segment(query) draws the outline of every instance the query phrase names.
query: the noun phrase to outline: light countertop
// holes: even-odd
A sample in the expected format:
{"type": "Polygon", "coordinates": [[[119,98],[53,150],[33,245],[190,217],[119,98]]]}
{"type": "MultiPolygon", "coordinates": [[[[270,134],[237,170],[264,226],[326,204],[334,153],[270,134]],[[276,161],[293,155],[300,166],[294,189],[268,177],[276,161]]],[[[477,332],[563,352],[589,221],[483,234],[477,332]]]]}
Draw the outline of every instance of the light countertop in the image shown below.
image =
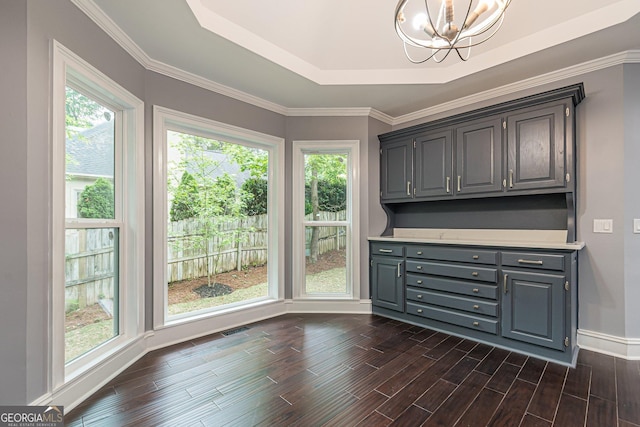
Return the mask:
{"type": "Polygon", "coordinates": [[[393,236],[368,237],[369,241],[375,241],[405,243],[417,243],[459,245],[489,246],[538,249],[572,250],[580,250],[584,248],[584,242],[566,242],[567,234],[566,230],[532,230],[478,229],[437,229],[395,228],[393,236]]]}

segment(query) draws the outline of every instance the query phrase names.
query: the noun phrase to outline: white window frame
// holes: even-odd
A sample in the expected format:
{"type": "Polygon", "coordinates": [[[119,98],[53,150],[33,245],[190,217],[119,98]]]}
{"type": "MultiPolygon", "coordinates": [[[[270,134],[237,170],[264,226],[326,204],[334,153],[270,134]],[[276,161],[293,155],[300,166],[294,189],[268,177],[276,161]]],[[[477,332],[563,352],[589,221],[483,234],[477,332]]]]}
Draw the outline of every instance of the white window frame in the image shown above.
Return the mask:
{"type": "Polygon", "coordinates": [[[153,201],[154,211],[153,228],[154,252],[153,256],[154,308],[154,329],[160,329],[199,319],[241,310],[261,304],[284,300],[284,139],[159,106],[153,105],[154,182],[153,201]],[[269,162],[268,177],[269,184],[268,203],[268,293],[266,297],[251,301],[210,308],[172,316],[168,316],[167,275],[167,228],[166,223],[168,215],[167,190],[167,131],[173,131],[262,149],[269,151],[269,162]]]}
{"type": "Polygon", "coordinates": [[[144,333],[144,116],[144,103],[54,39],[52,43],[52,141],[52,209],[51,214],[52,246],[52,283],[50,343],[51,385],[54,390],[75,379],[115,354],[144,333]],[[65,233],[67,228],[112,228],[119,229],[118,273],[119,297],[119,334],[112,339],[68,363],[65,363],[65,233]],[[66,96],[65,89],[67,85],[77,88],[101,104],[115,112],[116,127],[115,168],[115,218],[111,220],[87,219],[67,219],[65,209],[65,159],[66,149],[65,108],[66,96]]]}
{"type": "Polygon", "coordinates": [[[360,246],[359,241],[360,231],[359,224],[360,208],[359,204],[360,174],[359,162],[360,158],[359,150],[360,140],[327,140],[325,141],[293,141],[293,211],[292,215],[293,225],[293,252],[292,256],[293,270],[293,298],[303,300],[360,300],[360,246]],[[312,222],[304,219],[305,182],[305,154],[341,154],[346,153],[348,157],[347,171],[352,172],[347,175],[347,193],[348,205],[346,221],[312,222]],[[347,261],[346,293],[317,293],[309,294],[305,292],[305,229],[307,225],[318,226],[345,226],[347,230],[347,245],[349,249],[346,255],[347,261]]]}

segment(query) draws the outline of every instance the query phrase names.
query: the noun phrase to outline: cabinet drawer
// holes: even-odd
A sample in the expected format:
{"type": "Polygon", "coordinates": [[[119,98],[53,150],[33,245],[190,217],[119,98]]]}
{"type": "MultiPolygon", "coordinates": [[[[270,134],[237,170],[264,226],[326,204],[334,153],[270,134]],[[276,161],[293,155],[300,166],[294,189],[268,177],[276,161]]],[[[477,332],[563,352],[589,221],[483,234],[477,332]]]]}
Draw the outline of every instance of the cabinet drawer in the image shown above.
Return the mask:
{"type": "Polygon", "coordinates": [[[489,319],[478,316],[462,313],[442,308],[408,302],[407,305],[407,313],[439,321],[448,323],[493,334],[497,334],[498,328],[498,321],[495,319],[489,319]]]}
{"type": "Polygon", "coordinates": [[[461,278],[470,280],[497,283],[497,269],[493,268],[469,266],[441,263],[437,263],[418,261],[406,260],[406,267],[408,272],[422,273],[426,274],[461,278]]]}
{"type": "Polygon", "coordinates": [[[473,313],[496,317],[498,312],[497,307],[497,302],[493,302],[483,301],[479,299],[470,298],[417,289],[407,288],[406,294],[407,299],[419,302],[467,311],[473,313]]]}
{"type": "Polygon", "coordinates": [[[502,266],[513,266],[529,268],[564,271],[565,270],[564,255],[558,254],[530,253],[528,252],[502,252],[502,266]]]}
{"type": "Polygon", "coordinates": [[[450,292],[459,294],[485,298],[496,300],[498,293],[497,286],[477,283],[460,281],[449,279],[418,275],[410,273],[406,275],[406,285],[435,290],[450,292]]]}
{"type": "Polygon", "coordinates": [[[496,265],[498,260],[498,251],[441,247],[427,246],[408,246],[406,249],[406,256],[412,258],[427,259],[484,264],[496,265]]]}
{"type": "Polygon", "coordinates": [[[371,243],[371,255],[382,255],[404,257],[404,251],[405,247],[403,245],[393,244],[387,244],[383,242],[371,243]]]}

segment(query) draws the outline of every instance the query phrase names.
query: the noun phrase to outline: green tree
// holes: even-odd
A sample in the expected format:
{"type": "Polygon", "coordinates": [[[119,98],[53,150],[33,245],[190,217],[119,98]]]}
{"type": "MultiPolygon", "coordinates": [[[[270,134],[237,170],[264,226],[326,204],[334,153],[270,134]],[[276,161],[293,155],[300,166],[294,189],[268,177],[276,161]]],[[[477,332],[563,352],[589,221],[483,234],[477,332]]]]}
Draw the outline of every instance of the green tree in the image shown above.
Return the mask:
{"type": "MultiPolygon", "coordinates": [[[[346,176],[347,156],[344,154],[307,154],[305,157],[305,187],[309,186],[309,191],[305,201],[305,205],[310,204],[310,212],[312,216],[312,221],[319,220],[320,210],[319,183],[321,181],[337,185],[342,184],[346,189],[346,176]]],[[[319,255],[319,227],[312,227],[310,247],[310,259],[312,263],[316,263],[319,255]]]]}
{"type": "Polygon", "coordinates": [[[114,189],[111,181],[104,178],[98,178],[95,183],[86,187],[80,195],[77,206],[78,214],[78,218],[91,218],[114,219],[114,189]]]}
{"type": "Polygon", "coordinates": [[[238,187],[233,176],[221,169],[222,161],[216,159],[212,151],[225,153],[232,144],[187,134],[174,134],[172,145],[179,153],[178,159],[170,164],[170,169],[173,173],[169,178],[168,187],[170,192],[177,195],[179,183],[178,177],[188,171],[197,183],[199,198],[196,218],[199,223],[199,230],[191,240],[194,250],[205,254],[207,282],[211,287],[215,282],[215,277],[219,270],[219,263],[221,259],[220,248],[245,240],[247,231],[240,227],[231,231],[225,230],[221,225],[233,221],[241,225],[244,215],[242,189],[238,187]]]}
{"type": "Polygon", "coordinates": [[[262,215],[267,213],[268,195],[268,180],[261,178],[249,178],[242,184],[243,198],[243,212],[249,216],[262,215]]]}
{"type": "Polygon", "coordinates": [[[198,184],[195,178],[188,171],[184,171],[181,180],[174,193],[170,211],[170,221],[180,221],[186,219],[197,217],[200,207],[200,197],[198,189],[198,184]]]}

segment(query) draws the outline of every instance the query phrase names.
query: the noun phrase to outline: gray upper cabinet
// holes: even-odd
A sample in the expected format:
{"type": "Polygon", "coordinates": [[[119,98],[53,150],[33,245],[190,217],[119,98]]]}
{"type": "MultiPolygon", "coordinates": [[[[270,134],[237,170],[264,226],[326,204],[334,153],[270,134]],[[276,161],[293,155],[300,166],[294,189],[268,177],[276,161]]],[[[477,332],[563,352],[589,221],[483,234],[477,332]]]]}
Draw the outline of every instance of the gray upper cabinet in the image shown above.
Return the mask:
{"type": "Polygon", "coordinates": [[[457,194],[485,193],[502,191],[502,121],[500,117],[494,117],[478,121],[456,128],[456,165],[455,188],[457,194]]]}
{"type": "Polygon", "coordinates": [[[413,192],[413,139],[409,138],[388,143],[381,148],[381,200],[396,200],[411,199],[413,192]]]}
{"type": "Polygon", "coordinates": [[[394,204],[407,201],[427,201],[492,197],[499,195],[532,195],[574,192],[575,107],[584,97],[583,84],[577,84],[419,125],[390,132],[379,136],[381,144],[381,202],[394,204]]]}
{"type": "Polygon", "coordinates": [[[569,108],[563,104],[546,105],[530,108],[518,114],[507,116],[507,145],[508,149],[507,164],[507,191],[539,189],[559,187],[565,187],[566,179],[566,173],[565,164],[566,160],[565,121],[569,108]]]}
{"type": "Polygon", "coordinates": [[[452,130],[445,130],[443,131],[437,131],[420,136],[415,139],[415,184],[414,197],[450,196],[453,195],[452,178],[452,130]]]}

